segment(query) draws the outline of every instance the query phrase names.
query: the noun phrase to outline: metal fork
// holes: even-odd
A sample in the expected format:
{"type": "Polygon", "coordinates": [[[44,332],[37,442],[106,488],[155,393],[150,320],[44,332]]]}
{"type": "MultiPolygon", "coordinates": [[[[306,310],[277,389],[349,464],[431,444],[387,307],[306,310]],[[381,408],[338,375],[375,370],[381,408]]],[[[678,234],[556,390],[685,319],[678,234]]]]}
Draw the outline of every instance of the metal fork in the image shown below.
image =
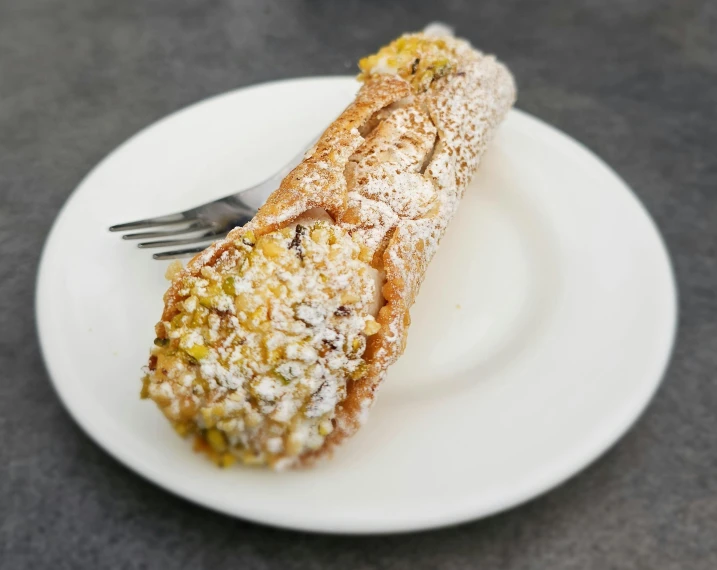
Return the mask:
{"type": "MultiPolygon", "coordinates": [[[[109,228],[109,232],[121,232],[135,230],[153,230],[123,234],[122,240],[155,240],[157,241],[141,241],[138,245],[140,249],[185,246],[222,239],[233,228],[243,225],[252,219],[260,207],[278,186],[285,176],[302,161],[305,154],[317,141],[318,137],[297,154],[291,161],[269,178],[258,184],[226,197],[177,213],[114,225],[109,228]],[[178,226],[171,229],[157,229],[165,226],[178,226]]],[[[200,246],[188,247],[152,254],[155,260],[165,260],[188,256],[200,252],[210,244],[200,246]]]]}

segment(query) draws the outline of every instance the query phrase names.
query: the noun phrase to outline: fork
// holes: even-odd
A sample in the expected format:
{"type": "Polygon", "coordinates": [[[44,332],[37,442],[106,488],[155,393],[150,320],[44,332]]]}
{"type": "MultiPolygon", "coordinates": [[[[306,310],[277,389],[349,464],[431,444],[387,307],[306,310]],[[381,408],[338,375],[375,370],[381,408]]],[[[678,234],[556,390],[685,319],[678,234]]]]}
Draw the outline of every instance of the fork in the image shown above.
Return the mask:
{"type": "Polygon", "coordinates": [[[257,185],[243,189],[237,193],[176,213],[114,225],[109,228],[109,232],[122,232],[136,230],[151,230],[128,233],[121,236],[125,240],[157,240],[155,241],[141,241],[137,246],[142,249],[187,246],[195,246],[155,253],[152,257],[156,260],[165,260],[185,257],[203,251],[209,244],[196,247],[197,243],[212,241],[225,237],[229,231],[250,221],[271,193],[275,190],[286,175],[302,161],[306,153],[317,141],[318,136],[288,163],[273,175],[257,185]],[[166,225],[173,229],[163,229],[166,225]]]}

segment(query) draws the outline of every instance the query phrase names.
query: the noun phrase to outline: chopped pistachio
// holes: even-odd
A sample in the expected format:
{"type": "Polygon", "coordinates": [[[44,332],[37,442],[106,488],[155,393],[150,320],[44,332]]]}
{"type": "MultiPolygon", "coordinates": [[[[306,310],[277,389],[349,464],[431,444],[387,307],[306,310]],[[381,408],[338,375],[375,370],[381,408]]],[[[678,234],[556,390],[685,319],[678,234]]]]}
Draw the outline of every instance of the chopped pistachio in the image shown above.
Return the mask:
{"type": "Polygon", "coordinates": [[[182,437],[185,437],[191,433],[192,429],[191,425],[187,422],[175,422],[173,425],[175,432],[182,437]]]}
{"type": "Polygon", "coordinates": [[[200,360],[208,356],[209,352],[208,347],[201,345],[194,345],[186,349],[186,351],[189,355],[197,360],[200,360]]]}
{"type": "Polygon", "coordinates": [[[207,430],[205,436],[207,441],[212,449],[220,453],[226,451],[227,447],[227,443],[224,434],[219,430],[213,428],[207,430]]]}
{"type": "Polygon", "coordinates": [[[284,249],[275,241],[269,238],[264,239],[259,241],[260,246],[265,256],[272,258],[277,257],[283,253],[284,249]]]}
{"type": "Polygon", "coordinates": [[[367,319],[365,323],[364,330],[363,332],[368,336],[375,334],[380,330],[381,326],[379,323],[372,319],[367,319]]]}
{"type": "Polygon", "coordinates": [[[218,463],[220,467],[225,468],[229,467],[234,464],[238,460],[235,456],[228,452],[222,454],[219,459],[218,463]]]}
{"type": "Polygon", "coordinates": [[[222,285],[222,290],[228,295],[235,295],[235,278],[232,276],[228,276],[223,280],[222,285]]]}
{"type": "Polygon", "coordinates": [[[318,431],[321,436],[325,436],[329,434],[333,431],[333,425],[330,419],[322,420],[318,427],[318,431]]]}
{"type": "Polygon", "coordinates": [[[319,244],[324,244],[328,243],[329,237],[329,233],[327,229],[321,226],[312,230],[310,235],[313,241],[319,244]]]}
{"type": "Polygon", "coordinates": [[[368,371],[368,366],[365,362],[361,362],[353,372],[352,372],[350,376],[352,380],[357,380],[365,376],[368,371]]]}
{"type": "Polygon", "coordinates": [[[282,374],[276,369],[274,369],[273,373],[283,384],[287,385],[291,383],[291,380],[282,374]]]}
{"type": "Polygon", "coordinates": [[[254,246],[256,242],[256,238],[254,232],[250,230],[246,232],[245,232],[243,236],[242,237],[242,241],[245,245],[250,246],[254,246]]]}
{"type": "Polygon", "coordinates": [[[171,320],[171,324],[172,328],[177,329],[182,327],[183,325],[183,316],[185,316],[181,313],[176,314],[171,320]]]}

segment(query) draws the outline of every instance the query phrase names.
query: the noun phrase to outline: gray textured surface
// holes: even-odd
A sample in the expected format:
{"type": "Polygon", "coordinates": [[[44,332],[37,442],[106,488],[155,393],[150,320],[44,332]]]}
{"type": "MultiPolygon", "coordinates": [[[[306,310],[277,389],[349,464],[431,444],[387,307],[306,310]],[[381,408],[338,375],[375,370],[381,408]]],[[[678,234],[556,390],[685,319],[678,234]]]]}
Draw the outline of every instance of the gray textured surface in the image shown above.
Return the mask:
{"type": "Polygon", "coordinates": [[[0,568],[175,568],[516,569],[717,569],[717,215],[717,3],[689,1],[496,2],[368,2],[248,0],[225,1],[0,0],[0,371],[0,568]],[[672,253],[681,291],[681,327],[676,351],[665,382],[645,416],[615,448],[585,472],[553,492],[511,512],[459,527],[414,535],[361,538],[316,536],[274,530],[234,520],[197,508],[146,483],[102,452],[72,423],[52,391],[38,351],[33,320],[33,280],[42,243],[55,214],[79,180],[98,160],[137,130],[168,113],[212,94],[261,81],[292,76],[347,73],[356,59],[403,30],[419,28],[436,17],[452,22],[480,47],[499,54],[515,72],[520,86],[519,106],[567,131],[599,153],[630,183],[660,225],[672,253]]]}

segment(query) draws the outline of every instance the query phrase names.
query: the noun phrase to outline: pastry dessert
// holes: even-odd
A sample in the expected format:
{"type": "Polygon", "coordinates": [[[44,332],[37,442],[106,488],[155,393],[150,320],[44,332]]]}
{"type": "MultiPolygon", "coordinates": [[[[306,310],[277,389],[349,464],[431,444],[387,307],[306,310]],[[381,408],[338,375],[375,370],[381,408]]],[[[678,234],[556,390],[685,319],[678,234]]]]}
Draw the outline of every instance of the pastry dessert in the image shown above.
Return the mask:
{"type": "Polygon", "coordinates": [[[428,266],[489,141],[515,99],[514,79],[503,65],[457,38],[422,33],[405,35],[359,63],[363,85],[352,104],[339,116],[249,223],[210,246],[173,275],[143,383],[142,396],[153,399],[181,436],[194,436],[196,446],[223,467],[237,461],[279,469],[305,465],[326,454],[361,427],[389,366],[404,352],[410,320],[409,313],[428,266]]]}

